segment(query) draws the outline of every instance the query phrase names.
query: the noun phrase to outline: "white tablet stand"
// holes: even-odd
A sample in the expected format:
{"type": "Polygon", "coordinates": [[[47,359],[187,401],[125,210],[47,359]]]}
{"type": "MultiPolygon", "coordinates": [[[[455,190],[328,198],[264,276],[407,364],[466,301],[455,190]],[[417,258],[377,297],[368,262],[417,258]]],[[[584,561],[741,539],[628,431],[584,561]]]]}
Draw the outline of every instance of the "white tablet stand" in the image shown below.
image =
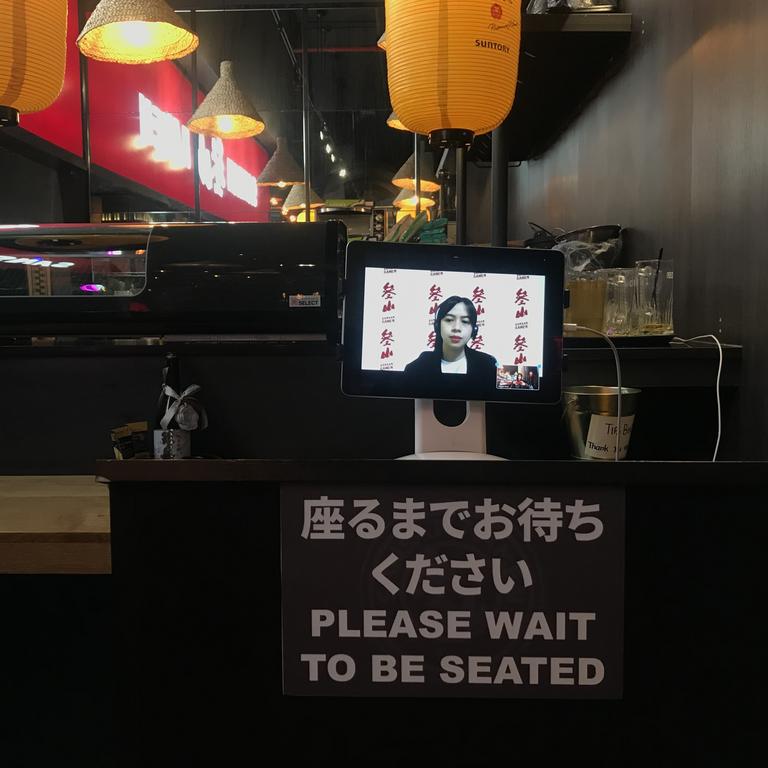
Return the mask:
{"type": "Polygon", "coordinates": [[[434,400],[416,399],[414,403],[415,407],[415,453],[401,458],[408,460],[473,460],[502,461],[507,459],[486,453],[486,434],[485,401],[466,401],[466,415],[464,421],[457,426],[446,426],[437,419],[434,410],[434,400]]]}

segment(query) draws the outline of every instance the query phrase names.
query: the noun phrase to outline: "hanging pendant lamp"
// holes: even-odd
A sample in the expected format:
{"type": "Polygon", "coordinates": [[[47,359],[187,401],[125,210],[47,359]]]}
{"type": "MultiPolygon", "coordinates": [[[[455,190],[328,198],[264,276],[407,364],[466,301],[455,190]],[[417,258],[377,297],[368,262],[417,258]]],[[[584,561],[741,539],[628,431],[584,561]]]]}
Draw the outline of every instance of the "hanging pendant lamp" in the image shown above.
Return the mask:
{"type": "Polygon", "coordinates": [[[392,111],[386,122],[388,126],[396,130],[413,132],[406,126],[403,123],[394,111],[392,111]]]}
{"type": "Polygon", "coordinates": [[[404,131],[408,131],[408,129],[400,120],[396,113],[392,111],[386,122],[388,126],[394,129],[404,131]]]}
{"type": "Polygon", "coordinates": [[[488,133],[501,124],[511,109],[515,94],[519,59],[521,11],[519,0],[462,0],[456,3],[445,0],[385,0],[388,84],[392,106],[404,125],[414,132],[429,134],[431,143],[443,146],[469,146],[475,134],[488,133]]]}
{"type": "Polygon", "coordinates": [[[199,39],[167,4],[164,0],[100,0],[77,39],[77,45],[83,55],[96,60],[130,64],[143,64],[180,58],[189,54],[198,47],[199,39]]]}
{"type": "MultiPolygon", "coordinates": [[[[420,188],[422,192],[435,192],[440,189],[440,185],[435,179],[432,168],[431,156],[429,156],[425,153],[420,153],[420,188]]],[[[392,184],[405,190],[411,190],[415,191],[415,158],[413,153],[395,175],[392,179],[392,184]]]]}
{"type": "Polygon", "coordinates": [[[65,70],[67,11],[67,0],[25,0],[13,5],[13,10],[6,8],[0,12],[0,126],[14,126],[18,124],[19,114],[36,112],[46,108],[56,100],[62,88],[65,70]]]}
{"type": "MultiPolygon", "coordinates": [[[[414,189],[402,189],[392,203],[397,208],[402,209],[415,210],[417,201],[414,189]]],[[[423,196],[419,197],[419,202],[421,210],[434,206],[436,202],[431,198],[423,196]]]]}
{"type": "MultiPolygon", "coordinates": [[[[415,218],[417,214],[415,208],[399,208],[395,213],[395,223],[399,223],[403,219],[409,216],[415,218]]],[[[432,213],[431,209],[427,208],[426,209],[422,208],[422,211],[426,211],[427,216],[427,220],[432,220],[432,213]]]]}
{"type": "Polygon", "coordinates": [[[187,123],[189,130],[196,133],[226,139],[241,139],[261,134],[266,124],[234,80],[232,61],[222,61],[220,67],[220,77],[187,123]]]}
{"type": "MultiPolygon", "coordinates": [[[[306,222],[306,213],[303,209],[297,213],[288,213],[289,221],[298,223],[302,223],[306,222]]],[[[317,220],[318,213],[316,209],[310,209],[310,222],[316,222],[317,220]]]]}
{"type": "Polygon", "coordinates": [[[276,150],[257,178],[257,186],[276,186],[282,188],[292,185],[304,185],[304,175],[286,147],[287,143],[283,137],[278,137],[276,150]]]}
{"type": "MultiPolygon", "coordinates": [[[[283,204],[283,212],[298,211],[302,210],[306,208],[306,194],[303,185],[296,185],[292,186],[283,204]]],[[[322,207],[325,203],[310,186],[310,209],[322,207]]]]}

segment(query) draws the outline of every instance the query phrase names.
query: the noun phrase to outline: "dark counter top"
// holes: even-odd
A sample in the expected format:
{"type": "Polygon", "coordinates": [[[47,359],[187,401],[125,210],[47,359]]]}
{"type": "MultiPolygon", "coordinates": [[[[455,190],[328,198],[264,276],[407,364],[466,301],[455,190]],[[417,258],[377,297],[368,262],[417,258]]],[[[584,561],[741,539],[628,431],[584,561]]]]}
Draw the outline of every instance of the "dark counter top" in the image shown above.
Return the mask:
{"type": "Polygon", "coordinates": [[[526,461],[437,461],[345,460],[304,461],[288,460],[218,460],[192,459],[172,461],[135,459],[124,461],[105,460],[97,462],[96,475],[101,481],[115,483],[152,482],[214,482],[376,484],[505,484],[668,486],[768,486],[768,462],[666,462],[526,461]]]}

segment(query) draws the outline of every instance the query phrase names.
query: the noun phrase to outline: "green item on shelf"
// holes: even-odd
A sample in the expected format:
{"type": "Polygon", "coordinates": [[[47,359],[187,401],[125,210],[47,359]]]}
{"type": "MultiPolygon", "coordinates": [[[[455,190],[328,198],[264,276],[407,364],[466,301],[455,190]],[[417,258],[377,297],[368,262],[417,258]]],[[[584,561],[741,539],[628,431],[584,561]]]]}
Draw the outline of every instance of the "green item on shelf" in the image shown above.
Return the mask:
{"type": "Polygon", "coordinates": [[[445,243],[447,240],[447,218],[439,218],[425,225],[421,231],[419,237],[419,242],[427,244],[434,244],[445,243]]]}
{"type": "Polygon", "coordinates": [[[446,227],[447,223],[447,218],[441,217],[430,222],[424,227],[423,232],[433,230],[442,229],[446,227]]]}
{"type": "Polygon", "coordinates": [[[400,242],[411,242],[422,229],[427,222],[428,218],[428,214],[427,211],[421,211],[408,228],[403,236],[401,237],[400,242]]]}
{"type": "Polygon", "coordinates": [[[409,213],[399,221],[388,233],[384,239],[385,242],[399,242],[401,236],[413,221],[413,217],[409,213]]]}

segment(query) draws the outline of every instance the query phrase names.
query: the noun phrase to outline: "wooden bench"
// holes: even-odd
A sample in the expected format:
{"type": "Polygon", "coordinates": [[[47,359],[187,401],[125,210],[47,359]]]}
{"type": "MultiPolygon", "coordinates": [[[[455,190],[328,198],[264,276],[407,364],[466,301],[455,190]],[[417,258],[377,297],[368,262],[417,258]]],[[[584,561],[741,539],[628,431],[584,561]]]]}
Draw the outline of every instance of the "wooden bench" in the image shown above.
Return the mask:
{"type": "Polygon", "coordinates": [[[111,572],[108,486],[96,482],[94,476],[0,476],[0,574],[107,574],[111,572]]]}

